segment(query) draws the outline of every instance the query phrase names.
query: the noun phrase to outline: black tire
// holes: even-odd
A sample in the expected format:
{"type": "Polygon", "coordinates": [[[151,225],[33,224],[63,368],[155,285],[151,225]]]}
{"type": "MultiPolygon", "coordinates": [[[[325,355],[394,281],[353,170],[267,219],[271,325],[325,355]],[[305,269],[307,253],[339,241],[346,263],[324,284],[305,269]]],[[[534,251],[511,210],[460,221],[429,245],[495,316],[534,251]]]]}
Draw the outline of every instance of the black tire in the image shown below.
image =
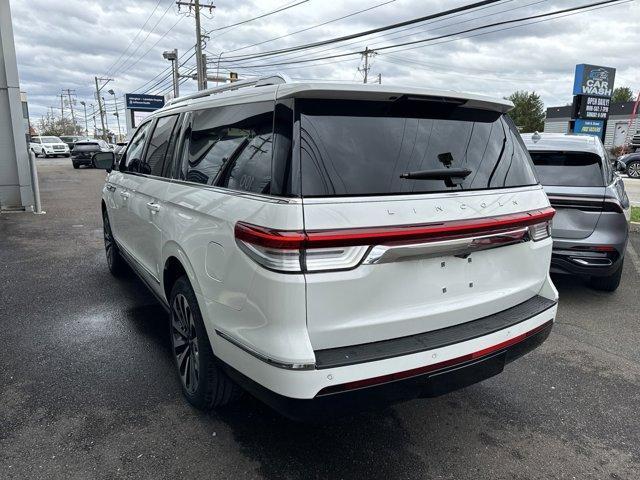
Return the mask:
{"type": "Polygon", "coordinates": [[[626,167],[626,171],[628,176],[631,178],[640,178],[640,161],[636,160],[629,162],[626,167]]]}
{"type": "MultiPolygon", "coordinates": [[[[113,237],[107,212],[103,209],[103,232],[105,247],[105,251],[108,267],[112,275],[116,277],[124,277],[129,271],[128,266],[122,257],[113,237]]],[[[74,163],[74,168],[79,168],[75,165],[74,163]]]]}
{"type": "Polygon", "coordinates": [[[67,158],[71,158],[69,157],[71,156],[69,152],[68,154],[63,155],[67,158]]]}
{"type": "Polygon", "coordinates": [[[79,164],[75,163],[77,162],[72,162],[73,166],[74,169],[78,169],[79,168],[79,164]]]}
{"type": "Polygon", "coordinates": [[[171,308],[170,329],[170,335],[172,351],[176,368],[181,384],[183,393],[190,404],[199,409],[204,410],[222,406],[232,402],[240,397],[242,391],[226,374],[217,362],[209,341],[199,308],[195,294],[186,276],[182,276],[174,283],[169,299],[171,308]]]}
{"type": "Polygon", "coordinates": [[[590,281],[590,285],[593,289],[610,292],[614,292],[619,286],[621,281],[623,268],[624,259],[622,259],[617,269],[613,274],[609,276],[595,277],[591,277],[590,281]]]}

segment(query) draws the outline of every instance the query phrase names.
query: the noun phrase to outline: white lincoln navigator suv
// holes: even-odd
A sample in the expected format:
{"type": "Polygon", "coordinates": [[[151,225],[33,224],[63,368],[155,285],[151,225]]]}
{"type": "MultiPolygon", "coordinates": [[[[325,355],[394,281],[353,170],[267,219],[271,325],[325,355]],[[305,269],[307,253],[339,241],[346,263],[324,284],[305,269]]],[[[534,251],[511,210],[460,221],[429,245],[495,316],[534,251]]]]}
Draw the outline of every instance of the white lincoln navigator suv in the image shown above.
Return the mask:
{"type": "Polygon", "coordinates": [[[309,418],[328,411],[345,411],[412,398],[436,396],[499,374],[506,364],[541,344],[548,336],[556,314],[557,292],[548,276],[551,253],[550,222],[554,213],[535,175],[530,158],[512,121],[505,114],[513,105],[507,101],[457,93],[404,87],[287,82],[282,76],[239,82],[173,100],[138,127],[121,159],[116,164],[112,151],[95,154],[93,164],[108,171],[102,199],[105,247],[110,271],[119,275],[128,263],[170,312],[170,335],[177,369],[187,401],[200,408],[217,407],[235,399],[241,387],[291,418],[309,418]]]}

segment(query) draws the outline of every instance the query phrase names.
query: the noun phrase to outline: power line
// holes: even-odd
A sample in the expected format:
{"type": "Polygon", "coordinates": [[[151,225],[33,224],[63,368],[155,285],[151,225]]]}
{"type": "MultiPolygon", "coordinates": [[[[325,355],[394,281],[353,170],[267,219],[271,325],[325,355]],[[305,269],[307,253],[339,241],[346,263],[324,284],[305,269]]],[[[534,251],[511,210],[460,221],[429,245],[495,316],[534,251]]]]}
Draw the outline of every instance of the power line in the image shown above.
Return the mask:
{"type": "Polygon", "coordinates": [[[147,18],[142,26],[135,35],[130,42],[124,51],[120,55],[117,60],[108,67],[105,76],[109,74],[111,69],[118,63],[133,44],[145,27],[154,14],[160,4],[163,0],[158,0],[154,8],[147,18]]]}
{"type": "Polygon", "coordinates": [[[271,42],[277,40],[291,36],[330,24],[377,8],[394,2],[397,0],[388,0],[386,1],[361,10],[326,21],[321,23],[283,35],[249,45],[226,51],[225,53],[232,53],[271,42]]]}
{"type": "MultiPolygon", "coordinates": [[[[579,6],[536,15],[502,21],[463,30],[434,37],[378,47],[374,50],[378,51],[429,42],[489,28],[535,19],[539,19],[570,12],[577,12],[599,6],[613,6],[612,4],[626,3],[635,0],[606,0],[592,4],[579,6]]],[[[327,59],[333,59],[356,55],[361,55],[363,51],[354,51],[345,53],[300,60],[257,65],[247,65],[246,68],[274,66],[312,62],[327,59]]],[[[406,50],[405,48],[400,50],[395,50],[395,52],[406,50]]]]}
{"type": "Polygon", "coordinates": [[[126,70],[130,69],[136,65],[144,58],[168,35],[185,17],[180,17],[162,36],[133,63],[127,66],[126,70]]]}
{"type": "Polygon", "coordinates": [[[145,43],[148,38],[155,30],[159,24],[166,15],[173,5],[173,0],[171,2],[166,9],[165,9],[160,17],[156,22],[153,27],[149,30],[143,40],[139,42],[135,50],[130,54],[128,56],[116,69],[115,66],[112,75],[114,76],[121,71],[124,66],[139,50],[144,43],[145,43]]]}
{"type": "MultiPolygon", "coordinates": [[[[464,11],[459,13],[451,15],[447,17],[436,19],[430,21],[424,22],[420,25],[416,25],[398,29],[395,33],[418,28],[422,28],[426,25],[429,25],[440,22],[450,20],[457,17],[470,14],[470,12],[464,11]]],[[[348,42],[338,47],[332,47],[315,50],[314,54],[331,51],[335,51],[350,45],[361,43],[361,39],[356,41],[348,42]]],[[[308,55],[308,53],[298,54],[295,51],[290,53],[279,54],[272,57],[283,59],[283,58],[292,59],[302,58],[308,55]]],[[[495,7],[495,4],[491,4],[475,9],[474,12],[476,12],[495,7]]],[[[386,34],[372,36],[369,40],[386,36],[386,34]]],[[[234,62],[235,65],[240,65],[249,60],[243,60],[238,63],[234,62]]],[[[385,4],[378,4],[366,10],[368,10],[385,4]]],[[[505,12],[503,11],[499,12],[495,12],[488,16],[505,12]]],[[[515,0],[507,0],[503,3],[509,3],[515,0]]],[[[453,24],[449,24],[439,28],[445,28],[453,24]]],[[[462,23],[466,23],[464,22],[456,22],[456,25],[462,23]]],[[[390,39],[394,39],[396,37],[390,37],[390,39]]],[[[330,23],[330,21],[325,23],[330,23]]]]}
{"type": "Polygon", "coordinates": [[[499,2],[500,0],[484,0],[478,2],[428,15],[397,23],[344,36],[292,47],[254,54],[228,58],[229,61],[237,61],[250,58],[260,58],[277,54],[305,50],[311,48],[345,41],[381,32],[395,29],[401,27],[429,20],[446,16],[463,11],[475,9],[482,6],[499,2]]]}
{"type": "Polygon", "coordinates": [[[310,0],[303,0],[296,3],[290,5],[286,5],[277,9],[260,15],[249,19],[232,24],[217,28],[207,31],[207,34],[227,29],[245,24],[283,11],[297,6],[308,2],[310,0]]]}

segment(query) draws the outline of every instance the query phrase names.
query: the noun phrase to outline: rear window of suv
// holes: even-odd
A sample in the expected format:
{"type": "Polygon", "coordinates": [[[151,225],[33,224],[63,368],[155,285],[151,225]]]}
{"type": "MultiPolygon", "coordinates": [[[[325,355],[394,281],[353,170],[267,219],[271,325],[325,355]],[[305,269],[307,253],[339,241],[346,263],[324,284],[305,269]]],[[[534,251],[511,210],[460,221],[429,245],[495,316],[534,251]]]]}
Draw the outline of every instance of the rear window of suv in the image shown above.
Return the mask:
{"type": "Polygon", "coordinates": [[[302,196],[326,196],[377,195],[489,189],[533,185],[538,183],[528,153],[512,122],[501,113],[464,107],[458,102],[441,99],[409,99],[402,97],[395,101],[387,102],[320,100],[298,99],[296,105],[300,128],[300,163],[302,196]],[[444,180],[400,178],[402,174],[433,170],[444,171],[450,168],[466,169],[470,171],[466,177],[448,186],[444,180]]]}
{"type": "Polygon", "coordinates": [[[604,177],[602,169],[602,161],[599,155],[587,152],[554,152],[532,151],[530,154],[542,185],[558,186],[600,187],[604,186],[604,177]]]}
{"type": "Polygon", "coordinates": [[[100,147],[98,143],[77,143],[79,144],[75,144],[73,151],[95,151],[100,150],[100,147]]]}

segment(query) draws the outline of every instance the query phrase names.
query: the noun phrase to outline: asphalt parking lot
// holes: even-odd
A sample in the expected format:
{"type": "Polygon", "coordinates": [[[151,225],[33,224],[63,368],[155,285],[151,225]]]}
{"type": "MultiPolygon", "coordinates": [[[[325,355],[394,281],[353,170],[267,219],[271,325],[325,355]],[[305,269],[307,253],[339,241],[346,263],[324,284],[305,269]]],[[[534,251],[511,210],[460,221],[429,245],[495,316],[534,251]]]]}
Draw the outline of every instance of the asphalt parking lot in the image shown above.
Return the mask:
{"type": "Polygon", "coordinates": [[[431,400],[419,400],[317,426],[291,423],[248,396],[236,405],[212,414],[195,411],[183,400],[170,357],[166,314],[138,280],[115,280],[107,271],[103,250],[99,200],[104,172],[88,169],[73,170],[69,159],[38,160],[45,215],[0,214],[0,323],[3,347],[0,351],[0,479],[214,478],[305,479],[418,479],[435,478],[458,479],[640,479],[640,259],[640,233],[633,236],[620,289],[612,295],[594,291],[572,279],[556,279],[561,298],[557,321],[549,340],[540,348],[507,368],[502,375],[450,395],[431,400]]]}

